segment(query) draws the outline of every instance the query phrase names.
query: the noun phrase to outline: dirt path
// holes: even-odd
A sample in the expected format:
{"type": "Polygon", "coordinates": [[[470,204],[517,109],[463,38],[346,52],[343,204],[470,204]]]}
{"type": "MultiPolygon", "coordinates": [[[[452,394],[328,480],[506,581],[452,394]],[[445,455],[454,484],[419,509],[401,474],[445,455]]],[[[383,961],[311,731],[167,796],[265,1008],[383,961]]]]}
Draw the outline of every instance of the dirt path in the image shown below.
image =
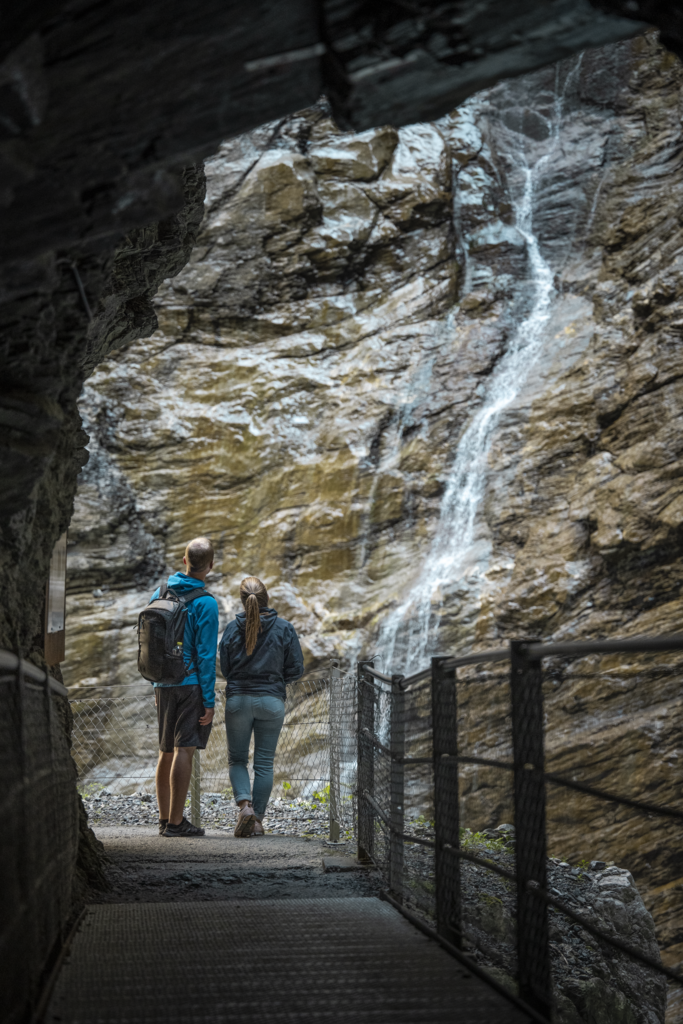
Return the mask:
{"type": "Polygon", "coordinates": [[[161,902],[221,900],[275,899],[376,896],[380,888],[379,876],[373,871],[353,869],[353,848],[327,846],[321,840],[267,835],[259,838],[237,839],[223,831],[208,829],[205,837],[198,839],[165,839],[152,826],[100,826],[95,829],[97,837],[103,842],[108,862],[106,874],[112,886],[110,891],[98,894],[93,903],[161,902]],[[340,870],[331,862],[336,862],[351,870],[340,870]]]}

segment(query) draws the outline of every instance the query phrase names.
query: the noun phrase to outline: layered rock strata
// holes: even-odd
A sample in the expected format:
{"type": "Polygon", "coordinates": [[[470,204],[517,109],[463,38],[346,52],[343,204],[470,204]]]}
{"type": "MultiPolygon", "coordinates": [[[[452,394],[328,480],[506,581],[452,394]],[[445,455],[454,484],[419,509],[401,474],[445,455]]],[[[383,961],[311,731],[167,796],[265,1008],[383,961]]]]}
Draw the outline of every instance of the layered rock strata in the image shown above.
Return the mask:
{"type": "MultiPolygon", "coordinates": [[[[60,1],[20,6],[4,13],[0,57],[0,204],[4,214],[0,245],[0,324],[5,372],[0,386],[0,437],[8,486],[0,498],[0,525],[11,532],[22,518],[31,524],[36,500],[43,501],[45,527],[17,527],[43,567],[54,540],[53,522],[65,518],[47,464],[73,489],[72,449],[84,442],[76,427],[65,435],[54,392],[70,403],[80,382],[68,349],[82,340],[84,323],[60,323],[64,294],[78,289],[70,263],[84,264],[92,299],[100,295],[104,262],[129,233],[180,217],[187,198],[183,168],[216,149],[222,139],[312,103],[325,87],[349,122],[386,120],[398,81],[406,81],[400,120],[413,119],[415,96],[423,96],[422,116],[436,104],[443,111],[455,100],[494,78],[547,63],[561,54],[640,32],[646,22],[660,24],[665,38],[674,49],[679,45],[678,4],[672,10],[653,0],[595,5],[553,3],[546,12],[541,33],[537,14],[500,7],[511,33],[490,32],[486,7],[474,18],[456,4],[403,13],[392,5],[310,4],[308,0],[263,2],[249,8],[207,0],[193,6],[151,3],[138,10],[114,0],[76,5],[60,1]],[[366,100],[372,90],[376,95],[370,110],[366,100]]],[[[10,612],[22,647],[34,648],[34,610],[13,597],[10,612]]]]}
{"type": "MultiPolygon", "coordinates": [[[[134,618],[163,571],[179,565],[184,541],[208,531],[218,548],[213,586],[225,620],[235,610],[238,579],[252,571],[267,580],[274,604],[301,632],[310,671],[320,672],[334,653],[351,659],[381,639],[396,671],[407,662],[411,636],[428,652],[491,647],[514,637],[577,638],[672,631],[680,627],[679,351],[681,67],[649,36],[495,87],[437,123],[341,134],[324,106],[225,144],[210,163],[206,218],[190,265],[162,289],[158,303],[160,329],[145,345],[134,343],[98,368],[81,402],[92,442],[72,528],[67,681],[82,693],[141,686],[135,671],[134,618]],[[448,488],[469,427],[492,411],[474,452],[477,488],[469,526],[448,488]],[[505,373],[512,392],[493,405],[505,373]]],[[[547,741],[550,766],[611,791],[662,803],[676,803],[681,780],[676,746],[682,715],[678,656],[613,657],[547,665],[547,741]]],[[[680,960],[678,844],[672,825],[551,789],[551,846],[574,860],[600,858],[628,865],[653,912],[668,962],[680,960]]],[[[504,677],[476,671],[462,674],[462,746],[476,755],[506,754],[508,695],[504,677]]],[[[464,823],[479,827],[509,817],[509,790],[491,768],[464,775],[464,823]]]]}

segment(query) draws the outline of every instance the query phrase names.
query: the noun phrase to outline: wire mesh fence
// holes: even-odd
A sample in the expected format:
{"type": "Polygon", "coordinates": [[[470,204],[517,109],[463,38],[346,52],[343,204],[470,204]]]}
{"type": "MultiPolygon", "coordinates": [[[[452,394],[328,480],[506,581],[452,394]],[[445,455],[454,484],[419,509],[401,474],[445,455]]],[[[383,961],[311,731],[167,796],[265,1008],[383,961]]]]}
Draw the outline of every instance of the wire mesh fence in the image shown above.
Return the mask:
{"type": "MultiPolygon", "coordinates": [[[[551,757],[546,761],[547,698],[559,669],[551,660],[552,680],[543,670],[555,649],[517,640],[507,649],[468,657],[433,658],[431,669],[407,679],[377,671],[371,662],[358,665],[358,856],[372,861],[384,877],[388,896],[406,913],[418,914],[442,939],[518,991],[532,1019],[540,1021],[571,1014],[590,990],[601,1000],[618,999],[645,1019],[664,1019],[668,982],[676,984],[676,962],[662,963],[653,925],[629,870],[595,855],[600,843],[615,842],[623,848],[628,835],[650,830],[649,846],[655,850],[662,823],[681,829],[683,810],[675,800],[653,802],[599,788],[601,762],[583,751],[593,770],[577,764],[577,741],[570,742],[571,767],[558,736],[553,736],[551,757]],[[566,843],[571,827],[566,808],[575,808],[578,798],[602,805],[601,831],[573,837],[573,864],[565,861],[557,843],[566,843]],[[563,773],[545,769],[562,765],[563,773]]],[[[683,637],[628,640],[629,651],[683,650],[683,637]]],[[[668,891],[680,882],[677,843],[669,855],[669,879],[660,889],[668,891]]],[[[680,1021],[676,996],[670,994],[667,1021],[680,1021]]],[[[677,669],[671,663],[661,670],[663,680],[675,677],[677,669]]],[[[600,652],[592,652],[580,644],[575,656],[600,652]]]]}
{"type": "Polygon", "coordinates": [[[433,724],[429,683],[419,685],[409,692],[387,686],[361,671],[358,683],[358,840],[361,858],[372,860],[387,880],[389,889],[432,918],[435,912],[435,870],[433,849],[418,843],[406,843],[402,836],[406,833],[425,840],[434,840],[434,799],[432,757],[433,724]]]}
{"type": "Polygon", "coordinates": [[[77,804],[73,792],[74,770],[68,746],[68,708],[65,688],[31,664],[4,650],[0,654],[0,810],[4,826],[0,846],[3,880],[3,900],[0,918],[0,954],[3,966],[3,1018],[9,1021],[26,1020],[37,993],[40,973],[55,942],[59,940],[72,909],[72,882],[75,868],[79,825],[77,804]]]}
{"type": "MultiPolygon", "coordinates": [[[[304,680],[288,686],[284,721],[275,756],[273,797],[315,799],[330,805],[330,817],[347,832],[352,828],[355,779],[355,676],[344,676],[334,667],[331,675],[322,679],[304,680]]],[[[119,697],[102,696],[73,699],[70,703],[73,716],[73,756],[77,766],[80,790],[89,794],[103,788],[115,793],[152,793],[158,754],[158,729],[154,697],[151,693],[119,697]]],[[[206,749],[201,752],[200,772],[196,772],[190,792],[198,809],[202,792],[226,793],[230,790],[225,721],[225,695],[217,691],[213,726],[206,749]]],[[[253,737],[250,749],[250,774],[253,778],[253,737]]]]}
{"type": "MultiPolygon", "coordinates": [[[[576,836],[565,810],[584,798],[610,807],[610,816],[601,818],[601,842],[622,843],[625,832],[646,835],[668,821],[667,841],[674,842],[683,821],[683,809],[600,789],[601,762],[585,751],[577,763],[577,744],[547,732],[548,697],[574,653],[561,644],[562,670],[555,649],[520,640],[505,649],[457,658],[435,658],[430,669],[408,679],[379,672],[368,662],[360,664],[357,675],[344,675],[336,662],[325,679],[304,681],[290,688],[275,768],[275,792],[306,798],[321,790],[329,793],[330,837],[356,835],[360,860],[373,862],[385,880],[387,893],[405,911],[417,913],[448,944],[516,985],[532,1020],[548,1021],[558,1000],[602,977],[635,1006],[646,999],[655,1020],[662,1017],[667,977],[674,983],[677,971],[661,963],[651,920],[628,870],[599,859],[596,834],[576,836]],[[573,866],[562,858],[571,834],[573,866]],[[562,742],[573,752],[568,762],[562,742]]],[[[74,749],[82,785],[152,787],[157,745],[156,718],[152,696],[74,701],[74,749]]],[[[229,786],[222,694],[209,744],[201,759],[201,789],[219,791],[229,786]]],[[[683,638],[640,639],[641,648],[660,659],[662,650],[682,651],[683,638]]],[[[660,667],[662,679],[674,684],[682,669],[678,663],[660,667]]],[[[682,874],[673,852],[666,863],[672,872],[682,874]]],[[[573,657],[592,656],[581,643],[573,657]]]]}

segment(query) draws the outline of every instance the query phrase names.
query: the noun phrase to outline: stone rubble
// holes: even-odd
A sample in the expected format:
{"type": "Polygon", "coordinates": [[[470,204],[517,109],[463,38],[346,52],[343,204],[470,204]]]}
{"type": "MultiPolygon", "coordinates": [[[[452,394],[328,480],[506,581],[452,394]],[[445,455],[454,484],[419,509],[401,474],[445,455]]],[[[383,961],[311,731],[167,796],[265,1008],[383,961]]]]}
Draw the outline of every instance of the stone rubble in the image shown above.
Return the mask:
{"type": "MultiPolygon", "coordinates": [[[[664,976],[616,950],[552,907],[549,911],[551,961],[556,1009],[555,1024],[662,1024],[665,1018],[667,983],[664,976]]],[[[556,857],[548,859],[547,885],[551,895],[606,934],[626,942],[656,961],[661,961],[652,917],[646,908],[629,870],[598,860],[573,865],[556,857]]],[[[516,884],[475,863],[461,861],[461,884],[463,904],[464,949],[502,984],[516,992],[516,884]]],[[[434,916],[434,866],[432,850],[405,844],[404,893],[407,904],[428,917],[434,916]]],[[[477,833],[461,830],[462,849],[515,875],[515,826],[503,825],[477,833]]],[[[434,839],[433,824],[423,818],[406,823],[406,833],[425,839],[434,839]]]]}
{"type": "MultiPolygon", "coordinates": [[[[83,794],[83,801],[91,827],[118,825],[155,825],[159,818],[155,796],[149,793],[121,794],[111,793],[105,788],[88,787],[83,794]]],[[[290,800],[276,798],[269,804],[264,821],[265,833],[275,835],[324,839],[329,835],[329,811],[323,804],[298,798],[290,800]]],[[[230,793],[202,793],[201,804],[202,826],[230,831],[234,829],[237,809],[230,793]]],[[[186,813],[189,817],[189,798],[186,813]]]]}

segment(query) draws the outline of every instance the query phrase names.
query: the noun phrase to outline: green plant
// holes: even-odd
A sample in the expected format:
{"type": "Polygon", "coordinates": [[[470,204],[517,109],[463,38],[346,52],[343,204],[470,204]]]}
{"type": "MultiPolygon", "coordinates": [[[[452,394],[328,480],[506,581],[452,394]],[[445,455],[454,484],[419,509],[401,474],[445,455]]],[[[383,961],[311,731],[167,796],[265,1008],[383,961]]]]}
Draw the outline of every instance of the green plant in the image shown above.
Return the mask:
{"type": "Polygon", "coordinates": [[[425,814],[421,814],[414,819],[412,823],[419,827],[434,829],[435,827],[435,821],[427,818],[425,814]]]}
{"type": "Polygon", "coordinates": [[[502,906],[503,902],[501,898],[488,894],[480,894],[479,897],[480,901],[483,902],[489,906],[492,906],[497,904],[502,906]]]}
{"type": "Polygon", "coordinates": [[[487,851],[494,852],[504,852],[506,848],[505,838],[493,839],[480,832],[473,832],[469,829],[465,828],[460,828],[460,844],[462,849],[466,850],[475,847],[484,847],[487,851]]]}
{"type": "Polygon", "coordinates": [[[579,869],[579,873],[576,877],[581,880],[585,877],[584,872],[588,871],[589,865],[589,861],[586,859],[582,859],[574,866],[579,869]]]}
{"type": "Polygon", "coordinates": [[[78,787],[78,792],[81,797],[85,799],[91,799],[99,793],[103,791],[105,787],[101,784],[97,783],[89,783],[78,787]]]}
{"type": "Polygon", "coordinates": [[[428,879],[413,879],[408,881],[407,885],[415,891],[421,890],[433,895],[436,890],[435,882],[428,879]]]}
{"type": "Polygon", "coordinates": [[[325,806],[329,805],[330,801],[330,788],[329,784],[320,791],[315,791],[313,794],[313,799],[317,801],[321,805],[325,806]]]}

